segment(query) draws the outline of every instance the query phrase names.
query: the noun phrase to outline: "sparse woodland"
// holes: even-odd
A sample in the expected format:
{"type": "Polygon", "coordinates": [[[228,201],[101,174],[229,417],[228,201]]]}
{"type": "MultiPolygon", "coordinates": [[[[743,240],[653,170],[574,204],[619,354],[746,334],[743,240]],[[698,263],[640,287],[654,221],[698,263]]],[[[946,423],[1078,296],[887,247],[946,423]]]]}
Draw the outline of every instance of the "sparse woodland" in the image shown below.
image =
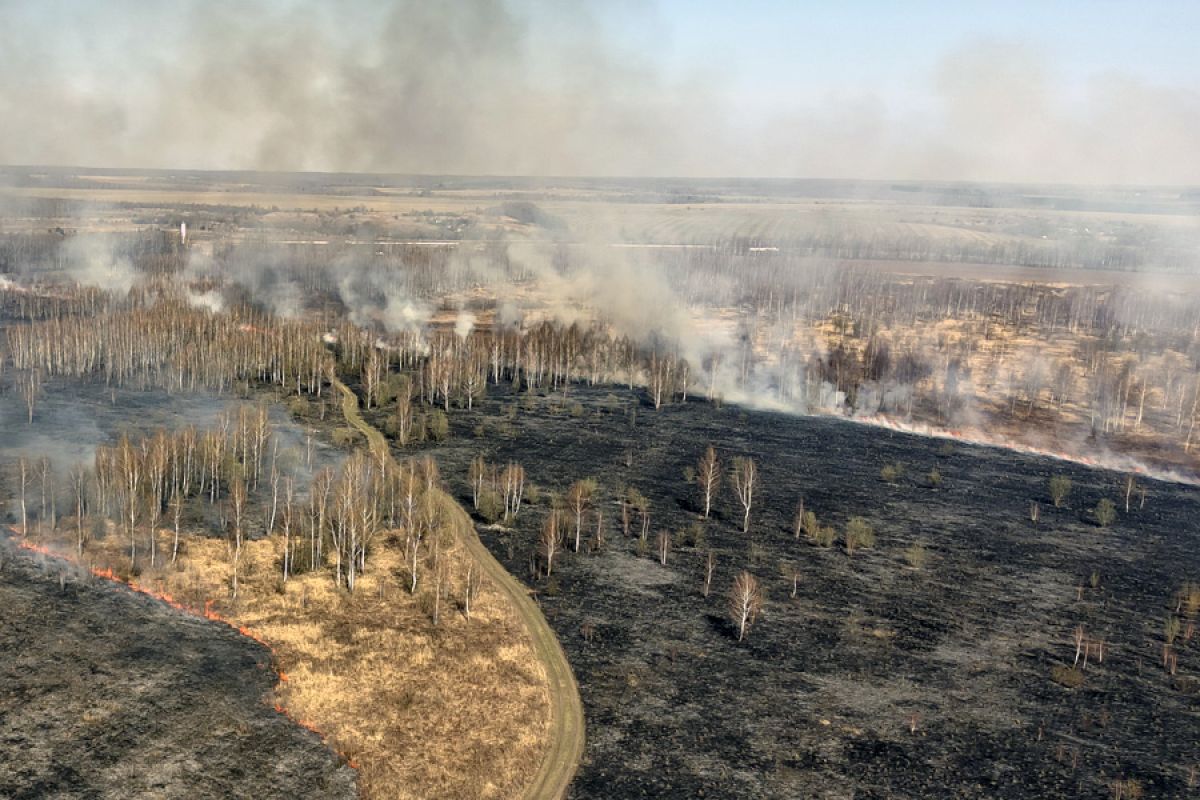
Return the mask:
{"type": "MultiPolygon", "coordinates": [[[[225,292],[230,313],[212,315],[163,278],[152,277],[125,297],[56,285],[33,291],[0,290],[0,308],[22,323],[7,329],[8,384],[34,408],[43,383],[57,376],[97,375],[113,383],[225,391],[243,381],[261,381],[308,394],[320,394],[323,373],[335,366],[320,336],[337,338],[339,367],[360,378],[366,407],[381,403],[387,376],[397,369],[411,371],[410,397],[448,412],[454,407],[470,408],[488,382],[552,390],[574,382],[642,385],[655,408],[696,396],[805,411],[825,411],[982,431],[1015,439],[1049,432],[1065,444],[1095,436],[1112,449],[1185,466],[1195,461],[1200,403],[1200,307],[1194,296],[1158,293],[1131,287],[1063,286],[905,277],[864,269],[823,266],[789,254],[718,249],[656,254],[653,265],[679,292],[680,301],[701,309],[741,308],[733,336],[710,337],[705,315],[686,328],[638,337],[603,318],[567,325],[547,321],[519,327],[481,323],[464,334],[449,327],[393,329],[365,266],[341,293],[330,266],[304,247],[262,244],[233,246],[213,256],[226,278],[193,281],[194,290],[225,292]],[[256,300],[256,274],[246,262],[277,270],[298,298],[285,316],[269,313],[278,304],[256,300]],[[347,308],[346,297],[364,302],[363,308],[347,308]]],[[[449,256],[390,249],[367,263],[387,277],[388,291],[432,304],[449,292],[477,291],[500,302],[508,286],[537,286],[537,277],[500,247],[462,264],[449,256]]],[[[590,263],[560,252],[561,270],[587,272],[590,263]]],[[[148,276],[157,275],[143,253],[140,263],[148,276]]]]}
{"type": "MultiPolygon", "coordinates": [[[[288,710],[316,722],[361,770],[372,796],[419,796],[431,786],[450,786],[447,796],[473,796],[471,780],[486,782],[495,797],[513,792],[536,766],[545,720],[543,677],[515,618],[503,609],[454,535],[467,521],[443,492],[436,447],[463,435],[463,419],[505,439],[521,415],[545,402],[585,423],[591,414],[619,414],[572,401],[572,392],[620,386],[641,400],[622,412],[633,430],[640,414],[670,414],[695,397],[797,411],[817,410],[987,431],[1000,439],[1043,435],[1096,442],[1162,464],[1194,469],[1200,442],[1200,300],[1121,288],[1065,287],[902,277],[732,246],[656,254],[658,268],[696,309],[738,309],[733,334],[709,339],[704,328],[637,334],[602,318],[501,325],[493,302],[506,286],[534,287],[538,275],[499,246],[467,264],[439,250],[392,247],[366,262],[388,273],[405,296],[432,303],[452,292],[480,292],[480,322],[460,331],[448,320],[423,327],[388,324],[389,301],[364,267],[353,274],[362,307],[352,307],[328,260],[301,246],[238,243],[216,246],[211,269],[227,278],[176,283],[188,261],[173,243],[149,241],[126,252],[145,279],[130,292],[112,293],[60,283],[0,285],[0,382],[36,427],[44,394],[80,380],[116,387],[275,396],[296,419],[315,421],[347,454],[337,466],[302,470],[279,450],[265,404],[234,405],[215,425],[126,435],[97,448],[92,463],[54,466],[38,452],[21,455],[4,466],[12,516],[21,534],[71,550],[76,558],[199,609],[207,602],[270,640],[294,677],[278,690],[288,710]],[[405,460],[371,456],[326,407],[333,377],[344,379],[405,460]],[[289,309],[269,300],[246,262],[279,270],[301,298],[289,309]],[[487,725],[460,691],[486,672],[487,725]],[[450,780],[444,765],[463,735],[463,780],[450,780]],[[400,709],[368,731],[372,703],[400,709]],[[194,301],[199,291],[221,293],[222,311],[194,301]],[[503,726],[522,731],[517,746],[504,753],[503,726]],[[413,656],[390,667],[382,654],[405,649],[413,656]],[[415,679],[441,704],[420,705],[415,679]],[[378,685],[378,692],[353,696],[359,682],[378,685]],[[443,671],[422,679],[426,660],[443,671]]],[[[607,553],[614,539],[662,574],[687,573],[691,593],[719,606],[724,635],[748,654],[772,629],[781,579],[793,606],[805,593],[802,562],[761,563],[763,537],[779,536],[848,572],[877,569],[885,548],[912,573],[924,573],[930,557],[921,538],[901,550],[887,542],[882,505],[832,514],[803,492],[784,498],[779,486],[795,477],[774,474],[748,450],[718,449],[696,440],[685,458],[694,521],[673,526],[678,510],[634,485],[609,480],[582,464],[540,486],[526,472],[530,459],[479,453],[448,483],[468,485],[471,507],[528,569],[529,580],[550,598],[572,577],[571,563],[607,553]],[[741,533],[737,548],[715,549],[706,538],[722,523],[741,533]],[[782,528],[772,507],[790,508],[782,528]]],[[[1161,671],[1174,678],[1190,656],[1199,593],[1189,583],[1161,625],[1161,671]]],[[[1052,678],[1061,687],[1081,686],[1112,652],[1106,637],[1079,623],[1052,678]]],[[[1056,477],[1014,512],[1037,526],[1072,509],[1071,481],[1056,477]]],[[[1146,500],[1131,481],[1120,504],[1100,497],[1087,513],[1105,531],[1146,500]]],[[[53,245],[9,238],[4,258],[35,260],[53,245]]],[[[912,490],[901,464],[889,462],[876,470],[889,491],[912,490]]],[[[926,493],[956,480],[933,466],[923,474],[926,493]]],[[[554,267],[570,275],[572,253],[558,248],[554,267]]],[[[640,456],[631,446],[624,457],[627,468],[640,456]]],[[[1004,256],[1022,263],[1042,256],[1004,256]]]]}

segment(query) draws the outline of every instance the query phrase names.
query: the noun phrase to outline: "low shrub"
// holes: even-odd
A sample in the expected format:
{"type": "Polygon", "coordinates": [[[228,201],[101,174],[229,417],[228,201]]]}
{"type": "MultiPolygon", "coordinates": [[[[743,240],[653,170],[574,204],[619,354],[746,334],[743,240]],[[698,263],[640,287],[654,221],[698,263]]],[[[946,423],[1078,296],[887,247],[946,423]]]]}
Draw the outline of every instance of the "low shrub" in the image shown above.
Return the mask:
{"type": "Polygon", "coordinates": [[[1051,673],[1051,677],[1053,681],[1067,688],[1074,689],[1081,687],[1085,680],[1083,672],[1076,668],[1063,665],[1053,667],[1051,673]]]}

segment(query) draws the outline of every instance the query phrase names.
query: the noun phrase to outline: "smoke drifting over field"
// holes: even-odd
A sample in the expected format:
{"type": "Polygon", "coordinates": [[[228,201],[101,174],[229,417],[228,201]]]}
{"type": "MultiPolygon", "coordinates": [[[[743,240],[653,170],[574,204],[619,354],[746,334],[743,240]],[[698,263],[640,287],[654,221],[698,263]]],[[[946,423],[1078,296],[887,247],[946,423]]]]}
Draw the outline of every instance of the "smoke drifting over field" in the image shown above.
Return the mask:
{"type": "MultiPolygon", "coordinates": [[[[737,64],[711,64],[668,72],[655,56],[609,40],[598,17],[616,14],[622,27],[654,30],[664,23],[651,7],[633,4],[605,8],[582,0],[560,4],[497,0],[325,4],[261,1],[249,2],[0,4],[0,112],[8,122],[0,132],[0,162],[255,169],[530,175],[739,175],[1153,183],[1200,183],[1200,156],[1193,135],[1200,126],[1200,96],[1193,87],[1158,86],[1120,73],[1095,76],[1080,95],[1067,88],[1053,56],[1016,41],[965,42],[908,91],[930,99],[918,112],[871,86],[832,92],[822,104],[796,102],[738,112],[737,64]]],[[[808,30],[797,29],[801,48],[808,30]]]]}
{"type": "Polygon", "coordinates": [[[60,263],[65,277],[80,285],[100,288],[116,292],[128,292],[137,281],[138,275],[130,260],[113,247],[113,242],[92,236],[74,236],[65,240],[60,251],[60,263]]]}

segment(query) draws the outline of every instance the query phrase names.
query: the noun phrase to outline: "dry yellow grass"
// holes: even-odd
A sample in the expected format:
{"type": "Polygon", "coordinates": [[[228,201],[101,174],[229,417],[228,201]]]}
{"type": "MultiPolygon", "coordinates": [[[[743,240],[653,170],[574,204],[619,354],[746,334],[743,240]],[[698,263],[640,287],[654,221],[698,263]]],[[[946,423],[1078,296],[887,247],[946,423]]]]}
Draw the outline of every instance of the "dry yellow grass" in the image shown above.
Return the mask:
{"type": "MultiPolygon", "coordinates": [[[[235,625],[244,627],[273,648],[281,678],[273,699],[291,717],[323,733],[332,747],[358,767],[360,788],[367,798],[503,798],[520,796],[542,763],[550,718],[546,675],[534,654],[528,633],[508,602],[485,579],[468,620],[457,606],[469,556],[460,546],[450,552],[452,591],[438,626],[431,623],[423,593],[408,593],[398,543],[388,541],[373,554],[353,594],[336,588],[328,572],[303,574],[281,582],[278,565],[281,543],[271,539],[248,542],[243,550],[239,597],[230,598],[231,565],[225,541],[191,536],[176,565],[144,570],[135,581],[141,587],[168,594],[187,606],[202,608],[210,600],[214,611],[235,625]]],[[[118,572],[129,567],[122,536],[114,534],[89,548],[84,560],[118,572]]],[[[159,553],[169,553],[169,535],[162,533],[159,553]]]]}

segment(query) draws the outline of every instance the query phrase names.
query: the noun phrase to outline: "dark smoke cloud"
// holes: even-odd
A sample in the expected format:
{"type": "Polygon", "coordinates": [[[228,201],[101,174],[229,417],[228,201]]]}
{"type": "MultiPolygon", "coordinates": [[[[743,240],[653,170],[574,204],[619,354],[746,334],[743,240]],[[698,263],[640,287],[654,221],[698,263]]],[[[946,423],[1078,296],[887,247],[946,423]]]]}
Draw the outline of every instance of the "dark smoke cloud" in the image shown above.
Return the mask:
{"type": "Polygon", "coordinates": [[[652,53],[631,53],[604,34],[601,16],[655,31],[662,22],[651,5],[631,1],[603,10],[590,1],[484,0],[311,3],[268,0],[185,2],[30,3],[0,0],[0,163],[476,174],[589,175],[744,175],[1136,183],[1200,183],[1200,152],[1193,133],[1200,128],[1200,95],[1194,87],[1155,86],[1123,75],[1097,75],[1080,97],[1062,85],[1049,55],[1014,42],[973,42],[946,56],[926,86],[911,87],[914,95],[930,97],[928,108],[897,108],[870,87],[811,107],[760,108],[747,116],[719,75],[737,72],[737,64],[699,65],[691,77],[665,77],[652,53]]]}
{"type": "Polygon", "coordinates": [[[612,53],[590,32],[588,3],[566,2],[550,12],[568,21],[559,45],[550,50],[531,47],[529,8],[490,0],[435,2],[396,0],[390,3],[286,4],[263,2],[196,2],[178,5],[172,14],[149,8],[150,19],[137,22],[143,3],[107,4],[110,13],[128,15],[135,21],[128,49],[115,46],[65,59],[59,51],[73,46],[72,26],[87,25],[88,10],[58,20],[69,32],[31,31],[33,21],[13,3],[0,8],[0,112],[11,122],[0,135],[0,160],[9,163],[83,163],[97,165],[505,174],[645,172],[670,161],[672,94],[650,71],[612,53]]]}

